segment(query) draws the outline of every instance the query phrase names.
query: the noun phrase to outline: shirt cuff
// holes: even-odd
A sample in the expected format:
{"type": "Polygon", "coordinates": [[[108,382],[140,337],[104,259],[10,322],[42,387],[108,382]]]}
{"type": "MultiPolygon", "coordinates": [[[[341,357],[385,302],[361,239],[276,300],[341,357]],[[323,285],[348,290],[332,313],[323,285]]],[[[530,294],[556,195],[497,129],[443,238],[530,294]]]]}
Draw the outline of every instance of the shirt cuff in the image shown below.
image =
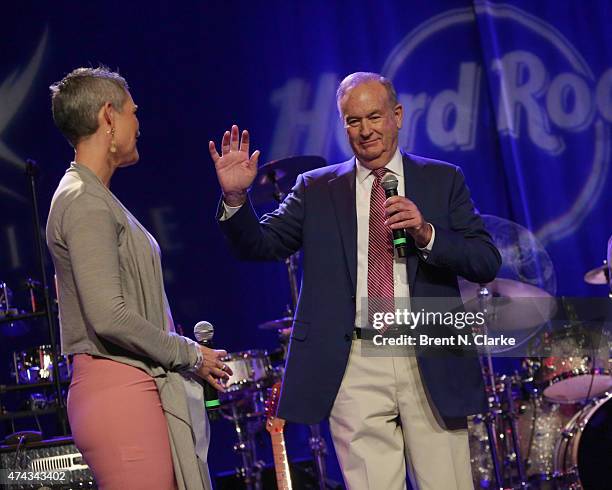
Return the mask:
{"type": "Polygon", "coordinates": [[[428,258],[429,254],[432,250],[435,239],[435,227],[430,222],[429,225],[430,225],[432,230],[432,234],[430,240],[425,247],[418,247],[418,248],[421,252],[423,257],[425,260],[428,258]]]}
{"type": "Polygon", "coordinates": [[[224,221],[229,219],[244,205],[236,206],[230,206],[228,205],[223,201],[222,200],[223,212],[219,220],[220,221],[224,221]]]}

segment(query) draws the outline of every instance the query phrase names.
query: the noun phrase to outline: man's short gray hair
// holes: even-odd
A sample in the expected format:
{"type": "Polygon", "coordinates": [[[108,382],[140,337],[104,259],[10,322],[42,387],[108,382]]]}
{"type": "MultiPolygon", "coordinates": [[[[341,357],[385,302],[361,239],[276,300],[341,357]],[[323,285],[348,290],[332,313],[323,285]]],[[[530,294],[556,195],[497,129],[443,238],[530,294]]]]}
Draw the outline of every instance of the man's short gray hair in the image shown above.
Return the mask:
{"type": "Polygon", "coordinates": [[[110,71],[105,65],[97,68],[78,68],[72,71],[61,80],[50,86],[53,118],[56,125],[72,146],[76,146],[82,139],[96,132],[98,128],[98,112],[103,105],[110,102],[115,110],[121,112],[127,97],[128,85],[125,79],[117,73],[110,71]]]}
{"type": "Polygon", "coordinates": [[[338,111],[342,118],[342,113],[340,105],[342,99],[348,91],[361,84],[374,81],[382,84],[387,91],[390,105],[393,109],[398,103],[397,94],[392,82],[387,78],[377,73],[371,72],[355,72],[345,77],[339,85],[336,94],[336,99],[338,111]]]}

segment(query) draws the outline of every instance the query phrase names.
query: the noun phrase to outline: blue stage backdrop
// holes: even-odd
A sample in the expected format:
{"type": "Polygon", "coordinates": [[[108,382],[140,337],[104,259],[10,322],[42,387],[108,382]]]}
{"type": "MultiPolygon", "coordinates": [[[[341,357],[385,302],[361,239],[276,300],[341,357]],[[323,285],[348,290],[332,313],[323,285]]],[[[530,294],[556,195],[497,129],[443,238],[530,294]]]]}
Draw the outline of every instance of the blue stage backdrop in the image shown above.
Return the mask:
{"type": "MultiPolygon", "coordinates": [[[[251,130],[253,147],[262,150],[262,163],[291,155],[315,154],[335,163],[350,154],[335,107],[335,91],[338,81],[353,70],[380,71],[394,81],[406,112],[400,146],[409,151],[461,165],[478,207],[493,228],[503,230],[498,240],[508,240],[508,228],[516,239],[540,246],[535,257],[505,255],[505,275],[542,286],[559,295],[605,296],[605,287],[586,286],[581,276],[588,270],[601,264],[612,229],[610,179],[612,104],[612,36],[609,25],[612,14],[609,1],[558,2],[553,0],[500,2],[441,0],[425,2],[390,1],[226,2],[95,2],[12,2],[2,7],[0,85],[0,276],[14,291],[15,302],[26,308],[25,278],[37,275],[24,163],[28,157],[40,164],[40,208],[45,218],[54,188],[72,158],[72,151],[52,124],[48,86],[77,66],[106,64],[126,76],[139,109],[142,136],[139,142],[140,164],[116,173],[111,188],[157,238],[162,248],[166,285],[176,322],[190,330],[195,322],[206,318],[217,327],[217,345],[233,352],[249,348],[274,348],[276,334],[257,330],[258,323],[282,316],[290,297],[283,264],[242,264],[232,258],[213,220],[219,192],[206,144],[234,123],[251,130]]],[[[215,471],[229,470],[239,462],[231,453],[233,437],[228,423],[215,423],[211,466],[215,471]]],[[[1,338],[0,371],[8,378],[10,351],[42,343],[46,337],[43,326],[34,324],[26,337],[1,338]]],[[[289,443],[290,452],[301,458],[308,455],[305,429],[293,428],[289,443]]]]}

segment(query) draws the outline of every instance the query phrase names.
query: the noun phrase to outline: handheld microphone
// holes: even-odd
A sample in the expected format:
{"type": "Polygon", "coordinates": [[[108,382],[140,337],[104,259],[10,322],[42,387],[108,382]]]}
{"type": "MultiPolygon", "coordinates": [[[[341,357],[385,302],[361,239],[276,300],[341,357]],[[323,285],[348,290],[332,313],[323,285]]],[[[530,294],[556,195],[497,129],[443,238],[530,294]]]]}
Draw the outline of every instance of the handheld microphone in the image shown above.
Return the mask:
{"type": "MultiPolygon", "coordinates": [[[[405,229],[393,229],[393,244],[394,248],[397,252],[398,257],[402,258],[407,256],[407,241],[405,229]]],[[[381,186],[384,190],[387,198],[398,195],[397,189],[398,185],[398,181],[395,175],[391,173],[386,173],[381,181],[381,186]]]]}
{"type": "MultiPolygon", "coordinates": [[[[214,335],[214,328],[212,324],[206,321],[199,321],[194,327],[194,336],[198,344],[212,349],[213,347],[212,339],[214,335]]],[[[205,380],[203,385],[205,398],[205,406],[208,411],[216,410],[220,407],[220,402],[217,391],[205,380]]]]}

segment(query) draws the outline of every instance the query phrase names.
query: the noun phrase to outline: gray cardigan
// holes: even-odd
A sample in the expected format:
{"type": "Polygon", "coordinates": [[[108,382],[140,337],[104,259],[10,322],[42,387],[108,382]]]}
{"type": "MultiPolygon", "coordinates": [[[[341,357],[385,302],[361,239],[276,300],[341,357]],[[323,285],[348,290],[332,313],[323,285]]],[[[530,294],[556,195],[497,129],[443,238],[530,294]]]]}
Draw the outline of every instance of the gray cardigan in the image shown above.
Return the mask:
{"type": "Polygon", "coordinates": [[[62,353],[67,354],[85,353],[118,361],[142,369],[155,379],[168,424],[176,479],[180,490],[212,489],[206,463],[209,437],[209,424],[204,407],[203,390],[199,383],[182,373],[196,363],[198,346],[190,339],[176,334],[163,284],[159,247],[154,239],[98,178],[93,172],[83,165],[72,163],[59,185],[53,197],[46,230],[47,243],[54,263],[57,279],[62,353]]]}

